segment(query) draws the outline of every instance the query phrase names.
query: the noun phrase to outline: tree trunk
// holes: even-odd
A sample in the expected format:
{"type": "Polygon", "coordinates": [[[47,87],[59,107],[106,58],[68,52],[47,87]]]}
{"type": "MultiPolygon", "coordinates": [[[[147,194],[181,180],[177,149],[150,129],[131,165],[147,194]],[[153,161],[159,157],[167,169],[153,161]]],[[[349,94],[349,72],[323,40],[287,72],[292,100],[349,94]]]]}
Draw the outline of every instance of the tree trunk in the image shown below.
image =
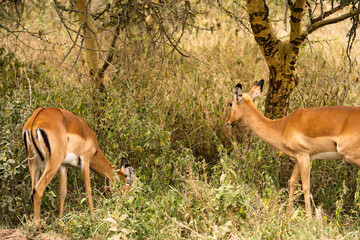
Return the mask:
{"type": "Polygon", "coordinates": [[[287,113],[290,94],[298,83],[298,80],[296,72],[297,61],[299,49],[305,38],[301,31],[301,19],[306,0],[297,0],[291,7],[291,19],[290,24],[291,26],[290,41],[280,41],[276,35],[270,23],[269,14],[269,9],[264,0],[247,0],[247,9],[251,26],[255,39],[265,58],[269,69],[269,87],[265,107],[265,116],[273,119],[282,117],[287,113]]]}
{"type": "Polygon", "coordinates": [[[100,63],[99,48],[97,40],[98,38],[98,33],[96,28],[91,17],[89,2],[86,0],[75,0],[75,4],[78,11],[79,10],[80,25],[82,25],[82,29],[84,34],[85,50],[86,61],[89,68],[90,74],[92,78],[100,92],[104,92],[105,86],[103,80],[103,73],[101,73],[100,63]]]}
{"type": "Polygon", "coordinates": [[[279,118],[287,114],[288,109],[289,105],[290,95],[298,83],[298,80],[296,72],[297,54],[292,55],[292,51],[289,43],[283,43],[279,48],[279,54],[268,62],[269,72],[269,86],[266,99],[265,106],[265,116],[269,118],[274,119],[279,118]]]}

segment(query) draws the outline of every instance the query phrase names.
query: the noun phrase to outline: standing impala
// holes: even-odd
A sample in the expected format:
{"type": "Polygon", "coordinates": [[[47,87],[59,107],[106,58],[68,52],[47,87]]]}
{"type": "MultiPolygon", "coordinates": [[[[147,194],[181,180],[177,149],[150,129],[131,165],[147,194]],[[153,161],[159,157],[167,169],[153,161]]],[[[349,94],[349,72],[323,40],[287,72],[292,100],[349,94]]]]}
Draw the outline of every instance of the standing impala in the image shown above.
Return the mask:
{"type": "Polygon", "coordinates": [[[81,118],[66,110],[55,108],[38,108],[27,121],[24,126],[23,131],[24,142],[27,152],[32,185],[32,193],[31,198],[34,211],[34,222],[37,227],[40,223],[40,214],[41,200],[45,189],[57,172],[59,172],[60,180],[60,218],[62,217],[64,204],[67,188],[67,165],[81,169],[89,204],[91,216],[94,212],[90,181],[90,168],[102,177],[114,181],[114,172],[125,181],[122,191],[129,191],[133,180],[134,170],[129,164],[126,159],[122,159],[120,171],[109,161],[105,157],[99,147],[94,133],[86,122],[81,118]],[[40,178],[40,169],[44,169],[42,176],[40,178]]]}
{"type": "Polygon", "coordinates": [[[360,152],[359,148],[360,124],[360,107],[350,107],[346,106],[328,107],[306,108],[298,109],[292,113],[278,120],[270,120],[263,116],[257,109],[253,103],[253,98],[261,94],[264,80],[260,80],[248,93],[243,93],[241,84],[236,85],[234,92],[234,98],[229,104],[230,111],[226,121],[228,127],[240,120],[241,120],[260,138],[267,143],[278,149],[295,161],[295,165],[289,182],[290,188],[287,214],[291,213],[293,205],[295,186],[298,182],[301,175],[305,201],[305,207],[307,215],[311,216],[310,195],[310,160],[315,159],[344,159],[355,166],[360,167],[360,152]]]}

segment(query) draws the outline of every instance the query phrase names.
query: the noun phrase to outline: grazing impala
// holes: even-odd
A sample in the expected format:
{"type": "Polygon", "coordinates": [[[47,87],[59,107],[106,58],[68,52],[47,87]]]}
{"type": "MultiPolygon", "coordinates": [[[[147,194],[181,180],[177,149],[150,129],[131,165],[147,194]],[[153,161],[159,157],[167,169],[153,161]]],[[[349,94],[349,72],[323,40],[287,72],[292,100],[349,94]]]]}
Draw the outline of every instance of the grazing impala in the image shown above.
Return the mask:
{"type": "Polygon", "coordinates": [[[307,215],[311,216],[310,195],[310,160],[315,159],[344,159],[355,166],[360,167],[360,151],[359,147],[360,125],[360,107],[339,106],[335,107],[328,107],[306,108],[298,109],[292,113],[278,120],[270,120],[263,116],[257,109],[253,103],[253,98],[261,94],[264,80],[260,80],[248,93],[243,93],[241,84],[236,85],[234,92],[234,98],[229,104],[230,111],[226,121],[228,127],[241,120],[260,138],[267,143],[278,149],[295,161],[295,165],[289,183],[290,187],[289,198],[287,213],[291,213],[293,205],[295,186],[298,182],[301,175],[305,201],[305,207],[307,215]]]}
{"type": "Polygon", "coordinates": [[[62,217],[64,204],[67,188],[67,166],[81,168],[82,173],[89,204],[90,212],[93,216],[94,211],[91,193],[90,178],[90,168],[102,177],[112,181],[114,180],[114,172],[116,172],[121,179],[126,180],[122,190],[129,191],[133,180],[134,170],[129,164],[126,159],[122,159],[120,171],[109,161],[105,157],[99,147],[94,133],[86,122],[81,118],[66,110],[55,108],[38,108],[27,121],[23,129],[24,142],[27,152],[32,185],[31,198],[34,211],[34,222],[37,227],[40,223],[40,214],[41,200],[45,189],[57,172],[59,172],[60,180],[60,218],[62,217]],[[40,169],[44,169],[42,176],[40,178],[40,169]]]}

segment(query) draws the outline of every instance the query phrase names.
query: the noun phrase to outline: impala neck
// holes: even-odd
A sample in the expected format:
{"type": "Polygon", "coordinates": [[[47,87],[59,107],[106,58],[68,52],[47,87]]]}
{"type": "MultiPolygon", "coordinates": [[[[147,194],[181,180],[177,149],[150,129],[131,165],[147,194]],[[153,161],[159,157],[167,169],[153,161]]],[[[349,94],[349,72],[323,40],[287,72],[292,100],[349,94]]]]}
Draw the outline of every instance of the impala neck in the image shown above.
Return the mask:
{"type": "Polygon", "coordinates": [[[118,175],[120,179],[125,179],[124,174],[114,165],[105,157],[102,151],[101,151],[99,147],[97,151],[93,156],[90,161],[90,168],[95,172],[102,177],[111,181],[115,180],[114,179],[114,173],[115,171],[118,175]]]}
{"type": "Polygon", "coordinates": [[[250,98],[243,98],[243,105],[245,114],[243,118],[243,122],[248,126],[249,126],[253,133],[267,143],[279,149],[282,149],[281,139],[280,134],[281,130],[280,128],[282,119],[276,120],[272,120],[267,118],[259,112],[259,111],[251,100],[250,98]]]}

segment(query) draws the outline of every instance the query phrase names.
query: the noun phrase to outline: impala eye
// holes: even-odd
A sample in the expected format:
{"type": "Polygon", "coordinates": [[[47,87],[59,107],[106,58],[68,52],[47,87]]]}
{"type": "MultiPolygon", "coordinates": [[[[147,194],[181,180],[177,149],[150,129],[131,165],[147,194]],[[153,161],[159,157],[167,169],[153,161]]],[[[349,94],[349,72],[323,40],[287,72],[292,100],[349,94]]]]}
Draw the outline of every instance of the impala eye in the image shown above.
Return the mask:
{"type": "Polygon", "coordinates": [[[230,101],[229,106],[230,107],[232,107],[232,103],[230,101]]]}

